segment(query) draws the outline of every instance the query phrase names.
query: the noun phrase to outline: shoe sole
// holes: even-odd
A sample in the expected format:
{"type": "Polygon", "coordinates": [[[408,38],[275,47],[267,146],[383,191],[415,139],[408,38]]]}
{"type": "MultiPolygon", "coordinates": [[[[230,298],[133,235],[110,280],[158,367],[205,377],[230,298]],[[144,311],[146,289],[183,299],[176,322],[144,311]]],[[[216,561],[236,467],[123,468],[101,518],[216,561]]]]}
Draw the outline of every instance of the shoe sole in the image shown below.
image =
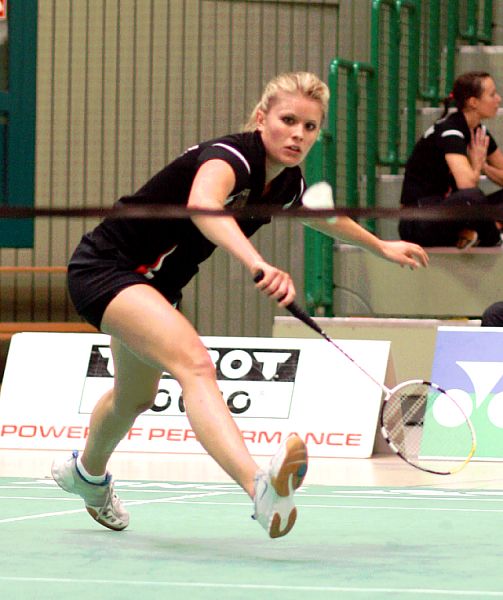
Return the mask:
{"type": "MultiPolygon", "coordinates": [[[[70,486],[66,485],[64,479],[61,474],[61,466],[55,461],[54,461],[51,468],[51,473],[54,480],[60,488],[67,492],[80,496],[80,495],[73,490],[70,486]]],[[[98,510],[97,510],[92,507],[85,504],[85,507],[89,515],[97,522],[101,525],[115,531],[120,531],[126,528],[130,524],[121,522],[121,526],[114,526],[111,524],[100,518],[98,510]]]]}
{"type": "MultiPolygon", "coordinates": [[[[302,485],[307,472],[308,464],[308,457],[306,445],[298,436],[292,436],[287,439],[286,446],[285,457],[276,476],[271,478],[271,483],[275,490],[278,496],[286,498],[302,485]]],[[[294,506],[289,515],[286,527],[280,530],[281,524],[281,517],[278,512],[273,515],[269,529],[269,535],[272,539],[284,536],[293,528],[297,517],[297,510],[294,506]]]]}
{"type": "Polygon", "coordinates": [[[480,241],[476,240],[474,241],[470,241],[463,245],[458,243],[456,247],[457,247],[457,249],[461,251],[471,249],[469,248],[477,247],[479,242],[480,241]]]}
{"type": "Polygon", "coordinates": [[[122,521],[120,526],[114,526],[106,521],[101,519],[98,511],[91,507],[86,505],[85,507],[88,513],[96,522],[105,527],[112,530],[116,531],[120,531],[124,529],[128,526],[128,523],[124,524],[122,521]]]}
{"type": "Polygon", "coordinates": [[[472,231],[467,234],[461,236],[457,242],[456,247],[460,250],[466,250],[479,244],[479,237],[476,231],[472,231]]]}
{"type": "Polygon", "coordinates": [[[282,537],[288,534],[293,527],[296,521],[297,515],[297,511],[294,507],[288,518],[287,526],[283,529],[280,529],[281,525],[281,518],[279,514],[275,513],[272,518],[269,530],[269,536],[273,539],[277,538],[282,537]]]}

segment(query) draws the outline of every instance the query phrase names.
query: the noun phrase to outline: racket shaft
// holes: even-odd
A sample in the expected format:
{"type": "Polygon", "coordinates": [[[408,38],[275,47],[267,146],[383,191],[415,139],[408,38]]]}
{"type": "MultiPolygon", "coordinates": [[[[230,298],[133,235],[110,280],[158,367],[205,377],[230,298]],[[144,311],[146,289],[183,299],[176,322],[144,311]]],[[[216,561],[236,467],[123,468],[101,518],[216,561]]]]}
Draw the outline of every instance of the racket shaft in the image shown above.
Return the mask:
{"type": "Polygon", "coordinates": [[[286,308],[291,314],[303,322],[326,339],[330,341],[327,334],[325,333],[306,311],[295,302],[291,302],[286,308]]]}
{"type": "MultiPolygon", "coordinates": [[[[434,384],[420,380],[405,382],[390,390],[378,381],[332,340],[306,311],[294,301],[286,307],[289,312],[319,334],[330,343],[382,389],[387,396],[381,410],[381,432],[393,451],[411,465],[424,471],[445,475],[454,473],[462,469],[470,460],[476,449],[475,433],[471,422],[456,402],[443,390],[434,384]],[[451,414],[453,426],[448,428],[440,427],[435,416],[435,407],[440,405],[451,414]]],[[[254,278],[255,283],[263,279],[263,272],[259,271],[254,278]]]]}

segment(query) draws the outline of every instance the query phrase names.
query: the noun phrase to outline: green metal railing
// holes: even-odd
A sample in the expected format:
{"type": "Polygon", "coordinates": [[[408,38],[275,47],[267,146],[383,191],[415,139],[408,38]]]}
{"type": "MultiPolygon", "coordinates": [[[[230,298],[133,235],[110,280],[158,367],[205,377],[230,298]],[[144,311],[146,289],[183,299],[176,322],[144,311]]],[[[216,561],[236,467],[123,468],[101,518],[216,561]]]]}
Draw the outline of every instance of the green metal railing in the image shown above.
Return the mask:
{"type": "Polygon", "coordinates": [[[390,167],[390,172],[395,175],[405,163],[415,143],[415,109],[417,100],[426,100],[436,105],[451,92],[454,79],[456,46],[459,39],[474,44],[491,42],[493,0],[448,0],[444,3],[437,0],[373,0],[371,26],[371,63],[377,74],[375,81],[379,120],[383,125],[378,135],[378,147],[377,164],[390,167]]]}
{"type": "MultiPolygon", "coordinates": [[[[394,175],[403,166],[415,143],[416,100],[424,100],[436,104],[451,91],[454,76],[456,43],[460,39],[473,43],[491,43],[492,0],[373,0],[371,26],[371,64],[335,59],[330,65],[328,81],[331,94],[327,127],[321,134],[309,156],[306,166],[306,178],[309,184],[322,180],[327,180],[335,191],[336,205],[358,207],[363,201],[368,208],[375,205],[376,168],[385,167],[394,175]]],[[[311,314],[333,315],[333,242],[330,238],[305,228],[305,284],[306,304],[311,314]]],[[[374,222],[363,224],[373,231],[374,222]]]]}
{"type": "Polygon", "coordinates": [[[377,110],[374,99],[376,90],[375,81],[375,69],[372,65],[361,62],[352,62],[342,59],[336,59],[330,64],[328,83],[331,93],[328,120],[329,143],[326,144],[328,154],[329,182],[336,188],[342,178],[345,182],[341,190],[346,206],[357,207],[360,203],[360,190],[359,173],[363,172],[366,183],[366,204],[372,206],[375,198],[375,189],[372,183],[375,173],[377,110]],[[345,134],[343,138],[338,133],[342,121],[346,124],[345,134]],[[341,79],[344,73],[346,84],[345,90],[341,88],[341,79]],[[344,173],[339,173],[339,163],[344,164],[344,173]],[[365,140],[365,153],[359,153],[365,140]]]}
{"type": "Polygon", "coordinates": [[[490,44],[492,36],[492,22],[493,0],[448,0],[444,3],[437,0],[423,0],[417,3],[421,16],[421,45],[425,50],[420,62],[421,67],[418,98],[436,104],[448,95],[452,88],[455,76],[455,67],[456,45],[459,39],[474,45],[479,43],[490,44]]]}
{"type": "Polygon", "coordinates": [[[378,76],[374,78],[375,96],[379,117],[377,164],[390,167],[391,173],[398,173],[399,167],[403,166],[415,142],[415,106],[417,94],[419,53],[419,8],[416,0],[373,0],[372,5],[371,34],[371,64],[378,76]],[[401,128],[405,128],[403,136],[401,128]]]}
{"type": "Polygon", "coordinates": [[[493,0],[467,0],[459,1],[454,2],[458,11],[456,20],[459,24],[459,37],[473,46],[479,43],[491,44],[492,38],[492,30],[493,0]]]}
{"type": "MultiPolygon", "coordinates": [[[[306,307],[311,314],[319,314],[325,316],[333,316],[333,239],[321,233],[316,232],[308,227],[304,227],[304,242],[305,264],[304,272],[305,300],[306,307]],[[313,261],[310,257],[317,257],[313,261]]],[[[333,142],[330,134],[326,131],[322,130],[317,140],[307,158],[306,165],[306,176],[307,184],[311,185],[317,181],[333,181],[328,162],[332,156],[333,142]]]]}
{"type": "MultiPolygon", "coordinates": [[[[306,176],[308,185],[321,180],[328,181],[336,192],[335,204],[359,207],[362,194],[367,207],[375,203],[375,169],[377,122],[376,103],[372,100],[375,96],[375,70],[370,64],[337,59],[331,62],[328,81],[331,92],[326,130],[322,131],[307,159],[306,176]]],[[[305,228],[305,275],[306,305],[312,314],[316,312],[333,317],[333,240],[329,237],[305,228]],[[316,257],[315,261],[308,257],[316,257]]],[[[369,221],[366,225],[371,231],[376,224],[369,221]]]]}

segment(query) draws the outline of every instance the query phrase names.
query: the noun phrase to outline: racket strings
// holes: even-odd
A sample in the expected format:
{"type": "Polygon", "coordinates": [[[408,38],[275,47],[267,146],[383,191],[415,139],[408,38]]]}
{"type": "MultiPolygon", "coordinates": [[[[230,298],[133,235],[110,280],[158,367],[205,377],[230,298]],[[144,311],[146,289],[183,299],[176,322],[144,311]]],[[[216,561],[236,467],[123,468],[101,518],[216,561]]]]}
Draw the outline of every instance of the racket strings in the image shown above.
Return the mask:
{"type": "Polygon", "coordinates": [[[425,382],[411,382],[395,390],[384,404],[381,419],[384,434],[390,444],[407,462],[424,470],[442,474],[448,474],[460,470],[472,456],[475,449],[475,438],[472,425],[458,404],[448,395],[441,390],[425,382]],[[455,418],[456,424],[448,427],[440,421],[450,414],[451,424],[455,418]]]}
{"type": "Polygon", "coordinates": [[[428,472],[445,475],[460,471],[469,461],[476,450],[476,438],[473,425],[458,403],[434,383],[416,379],[401,383],[391,390],[384,386],[361,366],[326,334],[304,309],[292,302],[287,308],[291,314],[305,323],[331,344],[386,393],[387,399],[383,404],[380,416],[381,431],[392,450],[413,466],[428,472]],[[435,409],[440,404],[440,409],[435,409]]]}
{"type": "Polygon", "coordinates": [[[424,389],[420,388],[408,391],[402,391],[388,400],[388,409],[386,412],[386,421],[385,426],[392,441],[401,454],[416,458],[419,457],[421,441],[421,431],[424,424],[425,411],[428,398],[427,394],[424,389]]]}

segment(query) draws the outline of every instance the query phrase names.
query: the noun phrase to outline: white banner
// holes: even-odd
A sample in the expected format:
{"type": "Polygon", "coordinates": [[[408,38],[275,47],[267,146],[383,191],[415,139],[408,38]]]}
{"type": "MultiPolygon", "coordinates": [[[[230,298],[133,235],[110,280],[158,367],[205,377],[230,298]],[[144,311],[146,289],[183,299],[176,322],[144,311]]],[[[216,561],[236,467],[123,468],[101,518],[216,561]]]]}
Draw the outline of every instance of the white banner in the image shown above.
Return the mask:
{"type": "MultiPolygon", "coordinates": [[[[223,398],[236,422],[251,453],[255,455],[272,455],[285,434],[296,432],[306,440],[311,457],[369,457],[372,453],[382,390],[325,340],[301,339],[204,337],[203,341],[208,349],[216,368],[218,381],[223,398]]],[[[83,449],[88,433],[89,417],[98,398],[113,385],[113,365],[108,336],[100,334],[21,333],[12,337],[0,397],[0,449],[83,449]]],[[[187,419],[180,386],[167,372],[162,378],[153,408],[140,416],[119,446],[117,451],[185,454],[204,453],[187,419]]],[[[390,350],[390,341],[337,340],[341,347],[379,381],[384,381],[390,350]]]]}

